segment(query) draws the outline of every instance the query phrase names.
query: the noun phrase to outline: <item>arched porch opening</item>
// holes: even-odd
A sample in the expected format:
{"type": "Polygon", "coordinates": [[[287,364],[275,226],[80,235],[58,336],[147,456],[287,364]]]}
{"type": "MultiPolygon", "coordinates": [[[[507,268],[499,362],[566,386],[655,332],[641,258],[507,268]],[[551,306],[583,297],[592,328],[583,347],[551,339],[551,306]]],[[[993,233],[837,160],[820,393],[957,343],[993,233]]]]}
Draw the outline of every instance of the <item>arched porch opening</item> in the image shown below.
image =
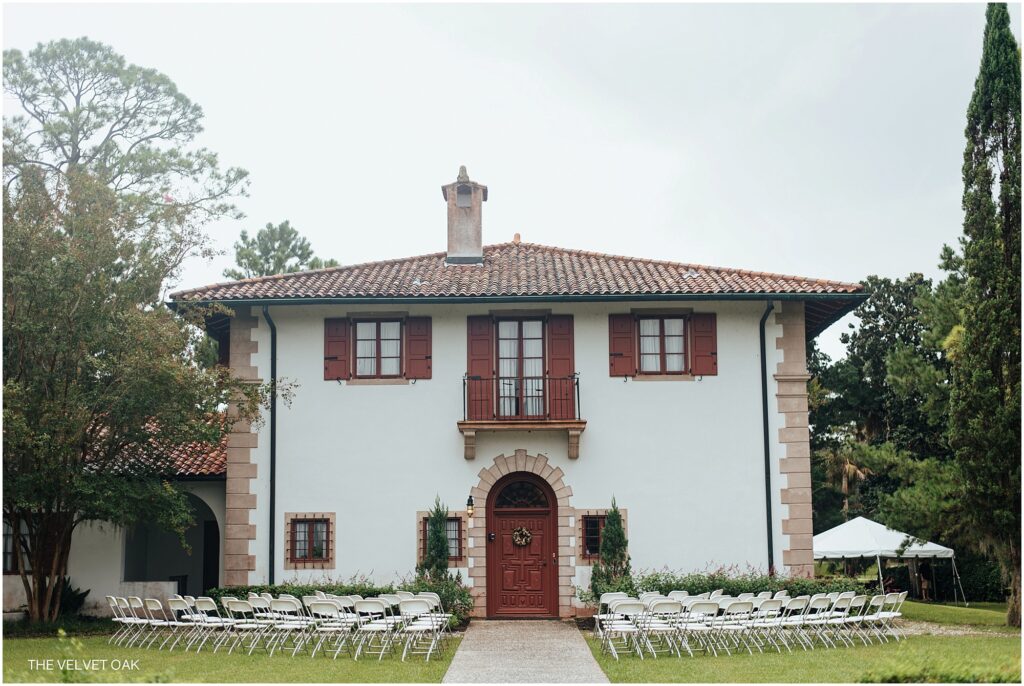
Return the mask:
{"type": "Polygon", "coordinates": [[[139,524],[128,531],[125,539],[124,582],[171,581],[177,583],[177,592],[183,595],[202,595],[206,590],[219,586],[220,550],[220,533],[216,517],[205,501],[191,493],[185,493],[194,511],[195,524],[186,531],[185,539],[191,551],[187,552],[175,534],[146,523],[139,524]]]}

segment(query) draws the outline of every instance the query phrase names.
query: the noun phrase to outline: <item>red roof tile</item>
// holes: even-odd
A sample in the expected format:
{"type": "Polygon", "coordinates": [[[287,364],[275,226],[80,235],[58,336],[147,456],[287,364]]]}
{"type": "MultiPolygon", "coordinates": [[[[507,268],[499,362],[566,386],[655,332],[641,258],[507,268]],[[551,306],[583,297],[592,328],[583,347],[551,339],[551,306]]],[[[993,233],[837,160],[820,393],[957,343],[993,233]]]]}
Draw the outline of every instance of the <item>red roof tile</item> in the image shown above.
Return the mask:
{"type": "Polygon", "coordinates": [[[785,294],[856,294],[862,292],[862,285],[786,275],[612,255],[514,242],[485,246],[483,265],[448,265],[442,253],[227,282],[174,293],[171,298],[178,301],[225,301],[271,299],[464,297],[644,295],[785,294]]]}
{"type": "Polygon", "coordinates": [[[226,474],[226,452],[228,435],[226,432],[217,446],[207,443],[195,443],[178,446],[171,450],[170,455],[175,475],[181,477],[214,476],[222,476],[226,474]]]}

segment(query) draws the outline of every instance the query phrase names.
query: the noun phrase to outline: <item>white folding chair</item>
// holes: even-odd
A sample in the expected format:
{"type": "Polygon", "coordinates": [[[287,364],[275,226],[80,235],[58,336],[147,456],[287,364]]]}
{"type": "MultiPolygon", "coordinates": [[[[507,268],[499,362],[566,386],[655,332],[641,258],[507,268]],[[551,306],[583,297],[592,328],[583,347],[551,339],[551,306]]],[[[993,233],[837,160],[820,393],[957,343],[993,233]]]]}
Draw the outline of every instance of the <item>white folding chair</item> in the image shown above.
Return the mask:
{"type": "Polygon", "coordinates": [[[240,645],[245,649],[248,638],[249,655],[270,626],[268,623],[259,621],[256,617],[256,613],[251,601],[230,598],[224,603],[226,612],[231,621],[225,625],[225,631],[223,645],[230,644],[228,654],[232,653],[234,649],[240,645]]]}
{"type": "Polygon", "coordinates": [[[336,659],[341,650],[345,648],[352,633],[353,628],[358,622],[356,617],[346,612],[342,606],[341,601],[329,599],[312,601],[307,609],[313,621],[312,629],[316,642],[311,652],[311,657],[315,657],[316,653],[326,644],[325,653],[329,650],[333,650],[333,658],[336,659]]]}
{"type": "Polygon", "coordinates": [[[401,599],[399,605],[402,623],[397,632],[406,639],[402,654],[403,661],[410,652],[414,654],[425,654],[427,662],[438,648],[441,641],[442,631],[439,616],[433,612],[433,607],[427,598],[415,598],[401,599]]]}
{"type": "Polygon", "coordinates": [[[692,657],[693,653],[690,642],[692,638],[698,645],[698,649],[717,655],[717,649],[713,635],[714,629],[713,624],[719,612],[719,605],[717,601],[697,597],[687,599],[683,604],[683,608],[678,625],[680,643],[692,657]]]}
{"type": "Polygon", "coordinates": [[[609,652],[618,660],[619,649],[635,653],[643,660],[643,649],[640,642],[641,631],[635,620],[645,613],[646,609],[643,603],[636,599],[619,599],[610,601],[608,613],[619,618],[605,621],[602,628],[602,649],[609,652]]]}
{"type": "Polygon", "coordinates": [[[679,601],[665,597],[647,598],[646,607],[646,612],[637,620],[641,630],[638,638],[656,658],[660,652],[669,653],[676,653],[677,657],[681,657],[679,633],[679,622],[683,604],[679,601]]]}
{"type": "Polygon", "coordinates": [[[394,630],[396,625],[390,612],[390,607],[387,602],[376,598],[371,598],[356,601],[352,606],[359,617],[359,623],[355,630],[356,648],[354,658],[358,660],[359,656],[364,653],[378,656],[378,660],[382,659],[384,654],[391,649],[394,630]]]}
{"type": "Polygon", "coordinates": [[[749,601],[733,600],[722,608],[721,614],[713,624],[715,630],[713,635],[721,646],[731,655],[731,648],[745,647],[751,655],[752,649],[749,640],[749,634],[752,628],[751,616],[753,611],[753,603],[749,601]]]}

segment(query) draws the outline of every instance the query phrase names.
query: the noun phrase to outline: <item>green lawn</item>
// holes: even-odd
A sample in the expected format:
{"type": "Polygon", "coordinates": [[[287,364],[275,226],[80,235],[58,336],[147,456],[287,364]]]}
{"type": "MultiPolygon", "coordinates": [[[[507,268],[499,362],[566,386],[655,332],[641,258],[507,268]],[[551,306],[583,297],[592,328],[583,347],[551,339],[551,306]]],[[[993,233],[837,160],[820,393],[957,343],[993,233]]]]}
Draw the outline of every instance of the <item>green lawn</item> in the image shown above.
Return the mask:
{"type": "Polygon", "coordinates": [[[107,670],[94,673],[93,681],[219,682],[408,682],[439,683],[446,671],[459,639],[454,640],[446,654],[427,663],[422,656],[411,656],[404,664],[398,656],[385,658],[380,663],[374,658],[362,658],[357,662],[344,655],[335,660],[318,655],[314,660],[307,655],[292,657],[280,653],[270,657],[261,653],[252,655],[213,653],[208,649],[199,654],[176,650],[172,653],[140,648],[127,649],[108,646],[106,637],[85,637],[80,640],[80,649],[74,648],[68,640],[62,642],[55,638],[7,639],[3,640],[3,676],[5,682],[82,680],[91,680],[85,671],[75,671],[65,680],[59,668],[30,670],[29,660],[76,659],[81,663],[88,660],[107,660],[107,670]],[[135,671],[114,671],[112,660],[137,659],[139,669],[135,671]]]}
{"type": "Polygon", "coordinates": [[[912,636],[905,641],[887,644],[789,653],[739,654],[729,656],[665,657],[641,660],[632,656],[623,656],[617,661],[609,655],[602,654],[598,642],[586,631],[590,648],[612,683],[645,682],[843,682],[884,681],[992,681],[1019,682],[1021,677],[1021,648],[1019,635],[961,636],[912,636]]]}
{"type": "Polygon", "coordinates": [[[968,607],[934,603],[927,603],[907,601],[902,607],[902,611],[905,618],[912,621],[923,621],[951,625],[966,625],[976,627],[1009,629],[1006,625],[1006,615],[1007,609],[1005,603],[973,603],[968,607]]]}

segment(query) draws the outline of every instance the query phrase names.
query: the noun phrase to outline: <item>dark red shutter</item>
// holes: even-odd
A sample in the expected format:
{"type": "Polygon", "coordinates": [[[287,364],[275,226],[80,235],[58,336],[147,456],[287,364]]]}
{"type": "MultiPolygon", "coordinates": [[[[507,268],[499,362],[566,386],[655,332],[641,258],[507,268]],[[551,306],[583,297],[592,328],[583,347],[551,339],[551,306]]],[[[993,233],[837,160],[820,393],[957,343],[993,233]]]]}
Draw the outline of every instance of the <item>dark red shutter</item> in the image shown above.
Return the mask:
{"type": "Polygon", "coordinates": [[[635,320],[632,314],[615,314],[609,316],[609,338],[610,376],[621,376],[628,377],[635,376],[637,367],[635,349],[636,343],[635,320]]]}
{"type": "Polygon", "coordinates": [[[490,316],[469,316],[467,320],[468,344],[467,377],[466,399],[467,403],[467,418],[471,420],[493,419],[494,414],[493,408],[494,368],[493,358],[494,352],[493,323],[490,316]]]}
{"type": "Polygon", "coordinates": [[[430,379],[432,371],[431,352],[432,345],[431,334],[431,317],[411,317],[406,320],[406,379],[430,379]]]}
{"type": "Polygon", "coordinates": [[[324,380],[350,379],[349,347],[349,320],[345,318],[324,319],[324,380]]]}
{"type": "Polygon", "coordinates": [[[712,313],[693,314],[691,318],[692,344],[691,348],[693,358],[691,368],[691,374],[699,376],[717,375],[717,348],[716,315],[712,313]]]}
{"type": "Polygon", "coordinates": [[[551,419],[575,419],[575,389],[573,376],[575,372],[574,361],[573,321],[572,315],[552,315],[548,321],[548,381],[549,413],[551,419]]]}

